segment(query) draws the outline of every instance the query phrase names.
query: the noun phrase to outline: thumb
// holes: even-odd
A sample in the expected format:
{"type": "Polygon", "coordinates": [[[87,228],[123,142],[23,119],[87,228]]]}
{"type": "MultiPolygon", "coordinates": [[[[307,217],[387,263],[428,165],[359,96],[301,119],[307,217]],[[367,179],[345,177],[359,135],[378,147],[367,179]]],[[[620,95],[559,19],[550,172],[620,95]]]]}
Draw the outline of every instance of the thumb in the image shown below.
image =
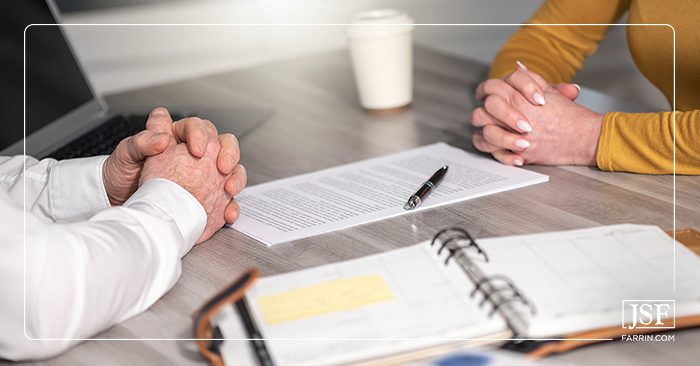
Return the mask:
{"type": "Polygon", "coordinates": [[[130,164],[139,164],[144,161],[147,157],[162,153],[169,145],[171,137],[169,134],[144,130],[137,134],[122,141],[114,152],[122,162],[130,164]]]}
{"type": "Polygon", "coordinates": [[[560,83],[555,85],[554,84],[554,88],[566,97],[573,101],[577,99],[580,94],[580,85],[573,83],[560,83]]]}

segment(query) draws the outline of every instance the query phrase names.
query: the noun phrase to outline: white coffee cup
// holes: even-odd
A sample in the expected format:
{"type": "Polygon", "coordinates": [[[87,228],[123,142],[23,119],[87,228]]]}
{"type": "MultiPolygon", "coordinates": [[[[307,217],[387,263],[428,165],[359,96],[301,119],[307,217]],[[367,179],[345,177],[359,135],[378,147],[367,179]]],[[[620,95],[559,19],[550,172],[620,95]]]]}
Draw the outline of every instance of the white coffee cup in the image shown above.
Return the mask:
{"type": "Polygon", "coordinates": [[[412,102],[412,32],[414,28],[413,19],[404,12],[392,9],[382,9],[364,12],[356,14],[347,30],[350,52],[356,84],[361,104],[364,108],[372,110],[390,109],[405,106],[412,102]]]}

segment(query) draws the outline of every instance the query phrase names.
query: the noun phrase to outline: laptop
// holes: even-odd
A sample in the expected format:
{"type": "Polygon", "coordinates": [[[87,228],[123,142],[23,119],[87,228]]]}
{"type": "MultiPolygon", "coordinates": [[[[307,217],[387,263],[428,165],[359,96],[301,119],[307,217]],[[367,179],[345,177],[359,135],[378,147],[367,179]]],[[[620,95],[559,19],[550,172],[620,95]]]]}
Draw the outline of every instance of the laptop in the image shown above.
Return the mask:
{"type": "MultiPolygon", "coordinates": [[[[23,30],[29,24],[60,24],[58,9],[52,0],[8,0],[0,16],[1,39],[0,46],[0,71],[3,81],[0,85],[0,94],[3,100],[2,132],[0,136],[0,156],[23,154],[24,137],[26,132],[26,154],[38,158],[49,157],[63,159],[110,154],[121,140],[144,129],[148,114],[153,106],[115,110],[108,107],[102,95],[96,94],[61,26],[33,26],[26,29],[26,45],[23,44],[23,30]],[[26,109],[23,105],[23,62],[26,62],[25,90],[26,96],[26,109]],[[25,46],[26,58],[22,57],[25,46]],[[22,122],[26,116],[26,127],[22,122]]],[[[188,116],[197,116],[212,121],[220,133],[230,132],[240,138],[267,119],[273,113],[271,108],[247,107],[200,108],[195,106],[166,106],[175,120],[188,116]]]]}

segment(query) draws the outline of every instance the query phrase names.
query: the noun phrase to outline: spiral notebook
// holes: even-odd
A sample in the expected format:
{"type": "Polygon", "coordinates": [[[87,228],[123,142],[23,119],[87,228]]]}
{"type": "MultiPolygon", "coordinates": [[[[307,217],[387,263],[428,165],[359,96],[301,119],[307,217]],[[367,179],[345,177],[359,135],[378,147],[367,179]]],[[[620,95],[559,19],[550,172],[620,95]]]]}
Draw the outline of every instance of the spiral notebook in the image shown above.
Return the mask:
{"type": "Polygon", "coordinates": [[[589,229],[475,240],[462,228],[449,228],[438,232],[432,240],[404,248],[362,258],[264,278],[249,287],[243,300],[220,311],[213,320],[217,333],[226,338],[260,338],[256,342],[228,340],[216,346],[227,364],[266,364],[295,365],[353,363],[382,359],[393,363],[455,347],[518,340],[517,347],[533,347],[532,342],[548,340],[551,353],[552,340],[573,336],[580,343],[609,340],[627,332],[623,326],[623,300],[656,299],[675,300],[675,319],[663,319],[664,325],[674,321],[676,327],[700,325],[700,258],[684,245],[672,245],[675,241],[656,226],[616,225],[589,229]]]}

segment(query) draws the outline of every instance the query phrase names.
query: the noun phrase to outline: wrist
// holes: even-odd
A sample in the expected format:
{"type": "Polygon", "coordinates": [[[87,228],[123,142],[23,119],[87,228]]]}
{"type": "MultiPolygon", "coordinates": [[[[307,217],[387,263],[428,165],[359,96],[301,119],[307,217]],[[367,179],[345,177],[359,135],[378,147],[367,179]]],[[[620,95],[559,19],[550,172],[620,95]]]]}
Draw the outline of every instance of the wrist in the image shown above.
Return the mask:
{"type": "Polygon", "coordinates": [[[598,144],[601,132],[604,114],[594,113],[587,124],[588,128],[587,135],[583,149],[582,165],[594,166],[596,165],[596,161],[598,149],[598,144]]]}
{"type": "Polygon", "coordinates": [[[119,167],[113,159],[112,154],[105,160],[102,171],[103,186],[109,202],[111,206],[120,206],[135,192],[138,187],[138,181],[134,177],[138,177],[140,171],[139,167],[131,168],[119,167]]]}
{"type": "Polygon", "coordinates": [[[124,202],[120,202],[114,193],[114,189],[111,183],[113,181],[114,177],[110,174],[111,170],[112,160],[111,162],[112,157],[110,155],[105,161],[102,168],[102,178],[105,191],[109,202],[111,206],[117,206],[124,202]]]}
{"type": "Polygon", "coordinates": [[[124,207],[148,212],[155,216],[169,218],[176,226],[184,240],[180,244],[180,257],[184,256],[196,242],[204,230],[207,220],[207,214],[201,203],[189,192],[176,183],[165,178],[153,178],[146,182],[124,202],[124,207]]]}

